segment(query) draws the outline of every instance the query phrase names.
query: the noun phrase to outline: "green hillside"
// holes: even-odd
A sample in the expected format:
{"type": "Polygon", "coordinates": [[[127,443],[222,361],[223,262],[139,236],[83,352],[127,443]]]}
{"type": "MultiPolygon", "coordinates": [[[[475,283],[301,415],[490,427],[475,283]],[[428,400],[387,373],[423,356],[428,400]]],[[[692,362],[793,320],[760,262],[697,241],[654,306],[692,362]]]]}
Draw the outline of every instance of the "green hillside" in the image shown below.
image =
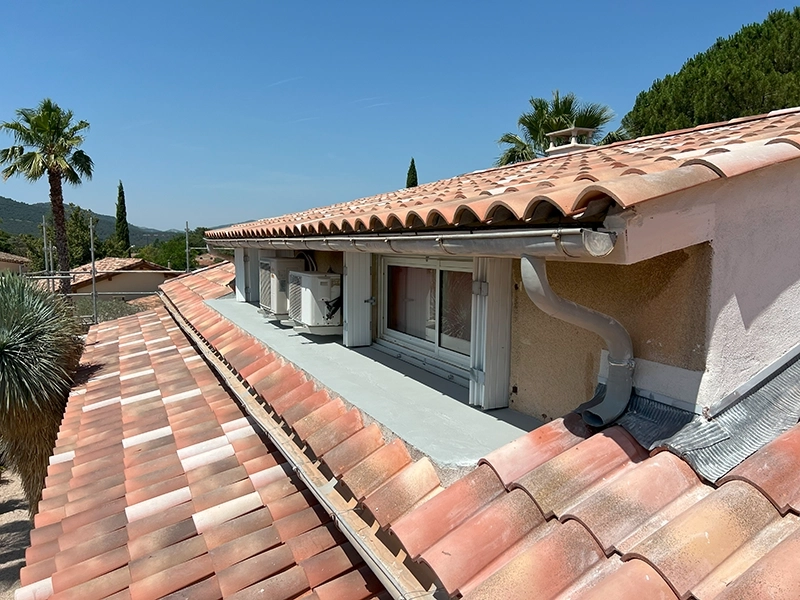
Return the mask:
{"type": "MultiPolygon", "coordinates": [[[[39,226],[42,222],[42,217],[50,213],[50,203],[25,204],[6,197],[0,196],[0,229],[10,234],[18,234],[25,233],[40,236],[39,226]]],[[[174,231],[164,231],[130,225],[130,236],[131,244],[140,247],[151,244],[158,239],[164,241],[170,239],[178,232],[174,231]]],[[[103,215],[98,215],[97,235],[101,239],[106,239],[114,233],[114,226],[115,220],[113,216],[103,215]]]]}

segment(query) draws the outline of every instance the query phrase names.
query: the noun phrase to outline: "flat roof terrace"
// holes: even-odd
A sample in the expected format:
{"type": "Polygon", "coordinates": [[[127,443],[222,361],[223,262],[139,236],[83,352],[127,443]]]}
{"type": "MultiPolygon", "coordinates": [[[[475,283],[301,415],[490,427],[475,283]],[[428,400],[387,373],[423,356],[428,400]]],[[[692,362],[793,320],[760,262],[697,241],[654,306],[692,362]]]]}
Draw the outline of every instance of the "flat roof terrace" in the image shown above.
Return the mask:
{"type": "Polygon", "coordinates": [[[265,320],[258,307],[237,300],[231,295],[222,298],[204,301],[207,305],[305,372],[320,384],[360,410],[410,445],[429,457],[439,468],[458,469],[474,466],[480,458],[541,425],[542,421],[509,408],[484,412],[467,404],[468,393],[467,389],[393,357],[373,347],[346,348],[337,339],[305,335],[265,320]]]}

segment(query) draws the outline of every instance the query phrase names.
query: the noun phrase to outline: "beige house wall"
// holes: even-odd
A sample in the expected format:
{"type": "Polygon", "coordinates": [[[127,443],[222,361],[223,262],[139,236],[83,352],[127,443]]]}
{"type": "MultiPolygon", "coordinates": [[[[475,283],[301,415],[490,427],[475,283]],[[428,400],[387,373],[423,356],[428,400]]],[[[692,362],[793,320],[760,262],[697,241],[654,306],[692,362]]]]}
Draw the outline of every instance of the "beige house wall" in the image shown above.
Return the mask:
{"type": "MultiPolygon", "coordinates": [[[[554,262],[548,262],[548,275],[553,290],[563,297],[612,316],[621,322],[631,334],[636,358],[696,371],[705,370],[707,308],[709,295],[712,252],[709,244],[701,244],[628,266],[554,262]]],[[[512,343],[511,386],[517,389],[511,396],[510,406],[519,411],[547,420],[563,415],[591,397],[597,381],[602,340],[594,334],[549,316],[537,308],[528,297],[521,282],[519,261],[515,261],[512,319],[512,343]]]]}
{"type": "Polygon", "coordinates": [[[643,204],[628,227],[635,233],[635,228],[646,228],[648,223],[680,223],[693,211],[710,215],[712,222],[713,271],[708,312],[706,365],[696,402],[700,408],[713,405],[800,342],[800,263],[798,259],[800,216],[797,208],[800,198],[800,160],[793,160],[727,179],[723,179],[643,204]]]}
{"type": "MultiPolygon", "coordinates": [[[[125,293],[138,292],[150,292],[155,293],[160,285],[168,278],[165,274],[157,272],[137,271],[129,273],[112,275],[107,279],[98,279],[96,283],[96,288],[98,292],[119,292],[121,296],[125,296],[125,293]]],[[[92,292],[91,280],[76,288],[74,291],[82,293],[92,292]]]]}
{"type": "Polygon", "coordinates": [[[0,261],[0,271],[9,271],[13,273],[27,272],[27,266],[23,264],[12,262],[0,261]],[[20,272],[20,267],[22,268],[20,272]]]}

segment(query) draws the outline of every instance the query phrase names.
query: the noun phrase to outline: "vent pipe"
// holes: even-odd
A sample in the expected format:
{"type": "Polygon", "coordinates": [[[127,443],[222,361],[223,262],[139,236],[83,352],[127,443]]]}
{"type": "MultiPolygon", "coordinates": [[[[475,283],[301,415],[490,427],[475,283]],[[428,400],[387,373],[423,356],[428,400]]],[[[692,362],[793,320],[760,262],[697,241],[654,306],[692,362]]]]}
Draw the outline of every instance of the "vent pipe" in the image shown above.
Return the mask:
{"type": "Polygon", "coordinates": [[[627,407],[632,391],[634,364],[632,344],[629,334],[619,322],[608,316],[560,297],[550,287],[547,276],[545,259],[523,254],[521,258],[521,267],[522,279],[526,292],[535,305],[549,315],[593,332],[603,338],[608,350],[609,371],[605,393],[599,398],[599,402],[588,403],[582,411],[582,417],[587,424],[597,427],[607,425],[619,417],[627,407]]]}

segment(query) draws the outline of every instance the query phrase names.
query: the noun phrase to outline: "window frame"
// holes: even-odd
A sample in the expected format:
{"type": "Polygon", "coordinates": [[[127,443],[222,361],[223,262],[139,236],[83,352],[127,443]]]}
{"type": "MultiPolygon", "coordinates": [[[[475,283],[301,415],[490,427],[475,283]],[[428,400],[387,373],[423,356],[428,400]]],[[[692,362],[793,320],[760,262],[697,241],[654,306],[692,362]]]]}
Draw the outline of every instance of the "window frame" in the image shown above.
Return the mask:
{"type": "MultiPolygon", "coordinates": [[[[399,349],[401,354],[408,353],[413,355],[425,365],[431,363],[435,370],[440,370],[457,375],[459,379],[468,378],[471,359],[471,354],[464,354],[441,347],[441,297],[442,271],[466,272],[473,276],[473,260],[408,256],[390,256],[382,255],[380,262],[379,296],[378,301],[379,315],[378,342],[393,349],[399,349]],[[435,342],[426,340],[388,328],[388,272],[390,266],[398,266],[431,269],[435,271],[436,284],[435,325],[435,342]]],[[[471,318],[470,329],[470,338],[474,335],[471,318]]]]}

